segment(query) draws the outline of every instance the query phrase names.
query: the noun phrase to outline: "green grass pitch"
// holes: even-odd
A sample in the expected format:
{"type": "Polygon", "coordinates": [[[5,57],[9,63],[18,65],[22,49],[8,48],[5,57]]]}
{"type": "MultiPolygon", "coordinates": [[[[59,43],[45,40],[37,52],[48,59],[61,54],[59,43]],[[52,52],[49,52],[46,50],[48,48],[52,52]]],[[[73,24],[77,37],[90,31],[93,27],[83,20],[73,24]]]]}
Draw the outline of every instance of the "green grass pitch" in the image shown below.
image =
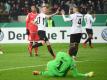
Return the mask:
{"type": "MultiPolygon", "coordinates": [[[[73,78],[71,72],[69,71],[66,77],[53,77],[39,76],[41,75],[37,76],[32,75],[32,71],[37,70],[44,70],[48,61],[51,60],[52,60],[52,56],[48,53],[46,46],[42,47],[39,48],[39,56],[35,57],[36,56],[30,57],[29,56],[27,49],[27,44],[1,44],[2,48],[4,52],[4,54],[0,54],[0,80],[107,80],[107,44],[94,44],[94,48],[92,49],[88,47],[87,48],[83,48],[81,44],[79,47],[79,49],[77,63],[77,67],[79,71],[84,73],[86,72],[93,71],[95,72],[95,76],[91,78],[82,78],[84,77],[73,78]]],[[[52,44],[52,48],[53,48],[55,52],[62,51],[67,51],[69,46],[69,44],[52,44]]]]}

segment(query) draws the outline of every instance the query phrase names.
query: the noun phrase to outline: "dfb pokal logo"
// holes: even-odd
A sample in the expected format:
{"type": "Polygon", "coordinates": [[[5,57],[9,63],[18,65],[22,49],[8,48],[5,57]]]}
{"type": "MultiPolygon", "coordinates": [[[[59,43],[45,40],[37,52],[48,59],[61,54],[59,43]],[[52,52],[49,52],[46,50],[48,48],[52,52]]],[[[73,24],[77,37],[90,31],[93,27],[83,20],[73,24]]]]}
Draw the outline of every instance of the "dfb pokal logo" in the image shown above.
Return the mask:
{"type": "Polygon", "coordinates": [[[1,30],[0,35],[0,40],[1,42],[4,38],[4,34],[1,30]]]}
{"type": "Polygon", "coordinates": [[[103,30],[101,34],[102,38],[106,41],[107,41],[107,28],[103,30]]]}

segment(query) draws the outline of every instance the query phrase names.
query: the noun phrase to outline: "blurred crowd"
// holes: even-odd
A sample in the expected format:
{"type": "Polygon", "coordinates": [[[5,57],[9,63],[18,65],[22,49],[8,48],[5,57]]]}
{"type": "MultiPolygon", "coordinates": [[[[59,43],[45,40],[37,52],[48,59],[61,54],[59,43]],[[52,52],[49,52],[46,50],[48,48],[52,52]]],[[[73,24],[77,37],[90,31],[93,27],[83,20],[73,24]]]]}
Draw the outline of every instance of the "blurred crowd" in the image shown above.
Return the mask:
{"type": "MultiPolygon", "coordinates": [[[[87,11],[87,9],[93,10],[98,14],[103,14],[105,12],[104,9],[105,6],[103,5],[107,5],[107,0],[51,0],[52,2],[52,7],[54,12],[55,10],[59,5],[62,9],[66,10],[65,11],[67,15],[69,13],[69,9],[72,9],[73,6],[79,6],[80,8],[81,13],[85,14],[87,11]],[[58,1],[59,1],[59,2],[58,3],[58,1]]],[[[107,9],[107,6],[106,7],[107,9]]]]}
{"type": "MultiPolygon", "coordinates": [[[[7,15],[10,20],[17,20],[18,16],[21,15],[27,15],[27,14],[30,10],[30,6],[33,5],[37,5],[35,6],[39,8],[42,4],[49,4],[50,6],[50,10],[53,14],[59,7],[62,9],[64,9],[66,14],[69,14],[69,9],[73,9],[71,8],[76,5],[81,7],[80,8],[81,13],[85,14],[87,11],[87,9],[95,10],[96,13],[101,14],[105,13],[104,5],[106,4],[107,5],[107,0],[0,0],[0,17],[4,16],[5,18],[7,15]]],[[[107,6],[105,7],[107,8],[107,6]]]]}

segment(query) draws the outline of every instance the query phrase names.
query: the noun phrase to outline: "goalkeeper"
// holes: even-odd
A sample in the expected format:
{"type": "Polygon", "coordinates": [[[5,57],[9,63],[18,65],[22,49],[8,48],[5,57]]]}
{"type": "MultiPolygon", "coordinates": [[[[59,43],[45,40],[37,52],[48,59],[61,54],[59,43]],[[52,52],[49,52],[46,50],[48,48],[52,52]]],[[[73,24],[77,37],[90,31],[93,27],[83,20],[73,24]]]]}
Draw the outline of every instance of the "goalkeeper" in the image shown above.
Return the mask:
{"type": "Polygon", "coordinates": [[[67,72],[70,70],[72,70],[72,73],[73,77],[92,77],[94,73],[92,72],[87,73],[83,74],[84,73],[79,73],[76,67],[76,65],[75,61],[69,56],[70,55],[64,52],[58,52],[56,56],[55,60],[49,61],[47,65],[47,70],[43,71],[34,71],[33,74],[36,75],[51,76],[55,77],[55,76],[59,77],[66,76],[67,72]]]}

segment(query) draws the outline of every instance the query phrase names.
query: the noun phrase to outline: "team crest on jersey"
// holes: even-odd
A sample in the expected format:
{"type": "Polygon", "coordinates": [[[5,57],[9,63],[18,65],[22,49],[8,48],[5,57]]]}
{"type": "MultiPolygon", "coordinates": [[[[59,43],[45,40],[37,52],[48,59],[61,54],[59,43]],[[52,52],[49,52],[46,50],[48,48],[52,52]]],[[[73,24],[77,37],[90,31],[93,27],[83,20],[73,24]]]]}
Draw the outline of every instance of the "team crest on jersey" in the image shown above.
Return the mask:
{"type": "Polygon", "coordinates": [[[102,38],[106,41],[107,41],[107,28],[103,30],[101,34],[102,38]]]}
{"type": "Polygon", "coordinates": [[[0,32],[0,40],[1,42],[4,38],[4,33],[2,32],[0,32]]]}

